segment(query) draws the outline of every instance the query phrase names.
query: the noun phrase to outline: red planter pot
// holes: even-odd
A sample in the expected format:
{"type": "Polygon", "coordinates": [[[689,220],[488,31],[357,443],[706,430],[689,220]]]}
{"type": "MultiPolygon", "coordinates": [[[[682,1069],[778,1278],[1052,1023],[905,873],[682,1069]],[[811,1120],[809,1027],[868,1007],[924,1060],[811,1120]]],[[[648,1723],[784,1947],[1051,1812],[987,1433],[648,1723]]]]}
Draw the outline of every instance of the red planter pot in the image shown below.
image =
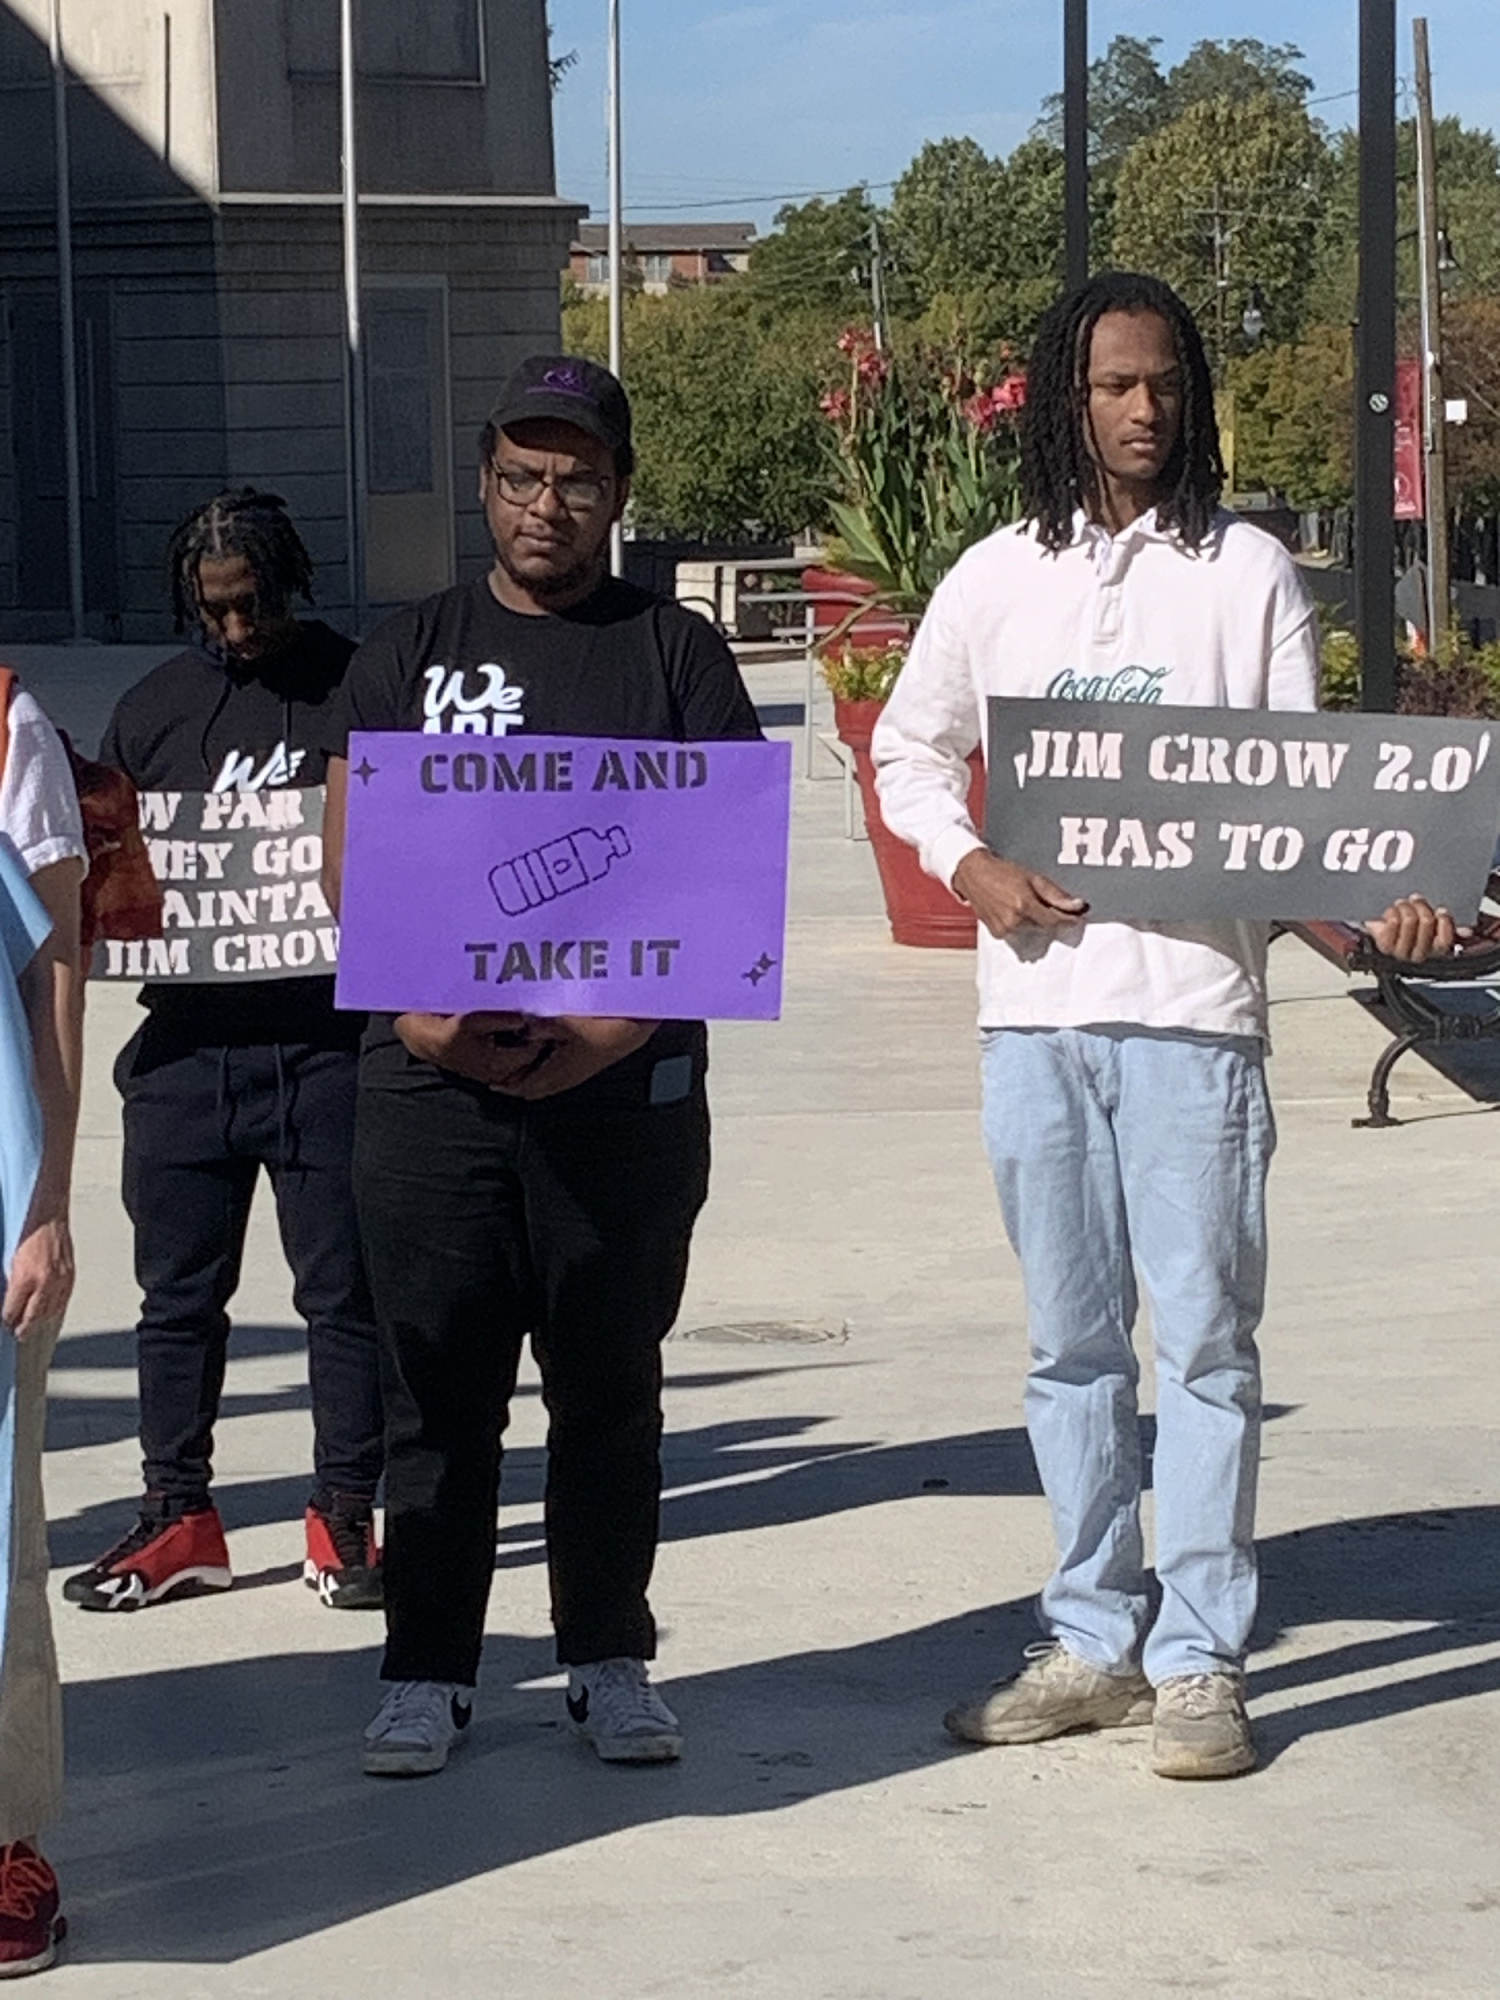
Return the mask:
{"type": "MultiPolygon", "coordinates": [[[[853,754],[866,825],[883,888],[893,938],[898,944],[930,948],[971,949],[976,945],[977,921],[972,910],[922,869],[915,850],[892,834],[881,817],[870,750],[871,735],[884,703],[877,699],[856,701],[834,700],[837,734],[853,754]]],[[[985,778],[982,755],[977,749],[970,757],[969,810],[976,826],[983,826],[985,778]]]]}
{"type": "MultiPolygon", "coordinates": [[[[856,608],[849,600],[874,595],[877,588],[873,583],[844,573],[810,566],[801,573],[802,589],[816,598],[824,599],[813,604],[813,630],[817,642],[826,639],[856,608]]],[[[845,637],[854,645],[875,647],[903,642],[911,636],[912,621],[883,610],[876,610],[860,616],[845,637]]]]}

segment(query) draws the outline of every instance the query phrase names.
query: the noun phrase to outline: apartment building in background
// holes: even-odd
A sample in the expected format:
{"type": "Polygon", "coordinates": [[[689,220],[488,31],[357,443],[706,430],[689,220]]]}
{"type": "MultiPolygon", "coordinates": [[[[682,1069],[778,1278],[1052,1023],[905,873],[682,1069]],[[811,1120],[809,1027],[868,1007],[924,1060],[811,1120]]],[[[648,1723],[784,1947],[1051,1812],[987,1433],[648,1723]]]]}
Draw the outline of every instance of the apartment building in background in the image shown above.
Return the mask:
{"type": "MultiPolygon", "coordinates": [[[[629,224],[625,226],[622,263],[627,287],[658,295],[678,285],[700,285],[723,281],[746,271],[756,234],[754,223],[729,221],[676,224],[629,224]]],[[[568,271],[573,284],[587,296],[602,296],[609,288],[609,253],[607,224],[580,225],[572,242],[568,271]]]]}
{"type": "MultiPolygon", "coordinates": [[[[350,455],[342,270],[338,0],[61,0],[71,178],[85,619],[95,637],[154,641],[169,630],[161,551],[171,524],[194,503],[227,485],[255,482],[287,497],[317,563],[320,610],[346,624],[355,598],[349,561],[350,455]]],[[[490,550],[476,495],[474,439],[507,369],[558,339],[558,283],[582,210],[555,195],[545,0],[360,0],[357,121],[368,464],[365,598],[372,612],[478,572],[490,550]]],[[[68,581],[54,108],[46,0],[0,0],[0,586],[0,638],[46,638],[65,631],[68,581]]]]}

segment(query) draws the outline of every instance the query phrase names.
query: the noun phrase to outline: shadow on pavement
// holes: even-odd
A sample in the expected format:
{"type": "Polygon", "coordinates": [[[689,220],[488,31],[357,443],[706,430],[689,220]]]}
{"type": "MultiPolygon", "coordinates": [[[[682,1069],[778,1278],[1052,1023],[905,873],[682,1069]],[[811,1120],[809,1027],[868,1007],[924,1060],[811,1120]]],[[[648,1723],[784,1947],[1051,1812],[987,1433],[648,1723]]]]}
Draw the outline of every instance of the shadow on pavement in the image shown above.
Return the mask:
{"type": "MultiPolygon", "coordinates": [[[[49,1453],[96,1447],[135,1439],[138,1435],[138,1411],[135,1397],[77,1397],[54,1390],[47,1401],[46,1449],[49,1453]]],[[[293,1413],[310,1406],[305,1384],[278,1391],[225,1393],[220,1404],[220,1423],[238,1418],[293,1413]]]]}
{"type": "MultiPolygon", "coordinates": [[[[558,1692],[517,1686],[555,1671],[546,1643],[502,1636],[486,1647],[487,1689],[472,1739],[441,1778],[398,1785],[365,1779],[357,1772],[357,1731],[372,1705],[378,1652],[287,1655],[73,1685],[66,1691],[72,1782],[69,1818],[57,1851],[66,1873],[77,1960],[224,1962],[530,1858],[654,1821],[777,1812],[803,1800],[893,1778],[963,1752],[945,1742],[937,1720],[946,1697],[991,1678],[1033,1634],[1029,1602],[1014,1601],[909,1631],[672,1680],[669,1692],[689,1731],[689,1753],[675,1769],[604,1768],[567,1736],[558,1692]]],[[[1322,1621],[1423,1620],[1435,1629],[1364,1641],[1255,1673],[1252,1695],[1425,1660],[1500,1639],[1493,1575],[1500,1507],[1478,1507],[1317,1526],[1267,1543],[1264,1634],[1322,1621]]],[[[1500,1688],[1500,1657],[1309,1702],[1259,1724],[1268,1761],[1302,1737],[1500,1688]]],[[[1010,1781],[1004,1752],[985,1754],[974,1781],[998,1789],[1010,1781]]]]}
{"type": "MultiPolygon", "coordinates": [[[[908,1498],[1038,1496],[1041,1490],[1027,1434],[1021,1426],[893,1445],[843,1441],[819,1445],[815,1433],[832,1420],[825,1416],[787,1415],[733,1420],[669,1431],[663,1450],[662,1540],[677,1541],[793,1524],[908,1498]]],[[[283,1523],[299,1528],[312,1476],[310,1470],[289,1476],[219,1484],[215,1501],[228,1531],[283,1523]]],[[[50,1524],[53,1566],[70,1567],[91,1561],[131,1526],[137,1495],[127,1493],[50,1524]]],[[[537,1447],[515,1447],[505,1451],[501,1490],[508,1505],[540,1507],[545,1478],[545,1452],[537,1447]]],[[[506,1525],[499,1537],[497,1568],[514,1568],[543,1560],[540,1518],[506,1525]]],[[[58,1400],[64,1444],[100,1441],[66,1434],[68,1427],[98,1422],[101,1408],[134,1412],[133,1400],[78,1399],[73,1410],[58,1400]]],[[[785,1371],[763,1369],[672,1378],[672,1390],[717,1385],[785,1371]]],[[[226,1414],[248,1414],[287,1407],[275,1397],[226,1399],[226,1414]]],[[[1156,1421],[1148,1415],[1139,1420],[1145,1486],[1150,1487],[1156,1421]]],[[[1267,1405],[1266,1422],[1288,1415],[1292,1406],[1267,1405]]]]}
{"type": "MultiPolygon", "coordinates": [[[[1261,1545],[1262,1609],[1253,1641],[1258,1650],[1267,1647],[1283,1632],[1320,1623],[1361,1622],[1419,1625],[1425,1629],[1376,1636],[1251,1671],[1250,1698],[1420,1664],[1436,1664],[1453,1652],[1500,1645],[1500,1506],[1476,1506],[1371,1517],[1327,1523],[1270,1539],[1261,1545]]],[[[1500,1690],[1500,1659],[1496,1657],[1311,1699],[1262,1718],[1256,1727],[1264,1766],[1304,1737],[1410,1712],[1422,1707],[1500,1690]]]]}
{"type": "MultiPolygon", "coordinates": [[[[136,1333],[133,1327],[81,1333],[65,1332],[58,1346],[53,1370],[102,1369],[136,1370],[136,1333]]],[[[300,1324],[235,1323],[231,1330],[229,1346],[230,1362],[273,1355],[306,1353],[306,1331],[300,1324]]],[[[134,1407],[134,1397],[119,1399],[134,1407]]]]}
{"type": "MultiPolygon", "coordinates": [[[[259,1658],[75,1684],[66,1691],[72,1785],[61,1843],[80,1960],[224,1962],[529,1858],[660,1819],[738,1817],[889,1779],[962,1753],[944,1740],[937,1720],[946,1699],[1003,1671],[1035,1632],[1028,1598],[921,1627],[671,1680],[670,1693],[689,1730],[689,1754],[679,1768],[632,1771],[602,1767],[568,1737],[557,1691],[523,1685],[556,1672],[546,1641],[500,1636],[486,1645],[486,1689],[472,1740],[441,1779],[401,1785],[363,1779],[357,1768],[357,1733],[374,1703],[378,1649],[259,1658]]],[[[1251,1697],[1305,1689],[1306,1700],[1259,1723],[1267,1763],[1303,1738],[1500,1688],[1500,1657],[1441,1668],[1446,1654],[1500,1643],[1495,1551],[1500,1545],[1500,1507],[1467,1507],[1323,1524],[1265,1542],[1261,1650],[1284,1632],[1325,1623],[1420,1623],[1425,1629],[1363,1639],[1254,1671],[1251,1697]],[[1378,1671],[1381,1685],[1318,1697],[1320,1683],[1378,1671]]],[[[779,1476],[667,1503],[669,1533],[715,1533],[945,1490],[997,1494],[1033,1490],[1019,1433],[999,1432],[891,1448],[845,1447],[779,1476]]],[[[789,1430],[771,1421],[711,1426],[682,1440],[696,1480],[706,1451],[740,1464],[789,1430]]],[[[1009,1782],[1003,1752],[979,1766],[986,1787],[1009,1782]]],[[[807,1434],[815,1420],[790,1419],[790,1434],[807,1434]]]]}

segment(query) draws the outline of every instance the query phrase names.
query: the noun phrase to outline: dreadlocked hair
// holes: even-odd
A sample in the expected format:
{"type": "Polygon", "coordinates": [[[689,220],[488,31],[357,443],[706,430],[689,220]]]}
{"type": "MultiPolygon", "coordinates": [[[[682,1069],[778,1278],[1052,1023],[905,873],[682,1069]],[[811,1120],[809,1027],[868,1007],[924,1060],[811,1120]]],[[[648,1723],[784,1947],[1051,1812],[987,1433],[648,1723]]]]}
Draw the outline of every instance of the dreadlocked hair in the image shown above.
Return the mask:
{"type": "Polygon", "coordinates": [[[262,612],[278,617],[298,594],[311,603],[313,570],[311,559],[291,520],[283,497],[247,487],[221,492],[179,523],[169,542],[166,555],[176,631],[199,623],[198,566],[201,560],[243,555],[254,573],[262,612]]]}
{"type": "Polygon", "coordinates": [[[1164,281],[1138,273],[1103,271],[1053,306],[1041,321],[1030,360],[1022,428],[1021,486],[1024,517],[1036,524],[1039,541],[1053,553],[1072,543],[1076,509],[1097,513],[1101,499],[1099,478],[1086,438],[1089,359],[1094,327],[1108,313],[1156,314],[1169,326],[1184,384],[1180,432],[1161,477],[1157,517],[1163,526],[1174,529],[1187,547],[1197,549],[1209,533],[1224,481],[1210,369],[1201,336],[1188,307],[1164,281]]]}

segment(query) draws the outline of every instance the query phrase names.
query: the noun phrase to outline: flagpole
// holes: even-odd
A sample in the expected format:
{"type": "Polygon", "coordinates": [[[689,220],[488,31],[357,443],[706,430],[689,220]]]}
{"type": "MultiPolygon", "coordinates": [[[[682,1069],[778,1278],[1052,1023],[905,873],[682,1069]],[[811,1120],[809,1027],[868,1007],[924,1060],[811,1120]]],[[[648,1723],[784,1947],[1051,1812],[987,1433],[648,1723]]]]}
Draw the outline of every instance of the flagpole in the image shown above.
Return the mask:
{"type": "Polygon", "coordinates": [[[66,74],[62,39],[61,0],[50,0],[49,47],[53,89],[60,326],[60,357],[64,437],[67,558],[71,636],[76,643],[85,637],[85,605],[82,536],[79,410],[77,392],[75,307],[71,207],[71,183],[66,74]]]}
{"type": "MultiPolygon", "coordinates": [[[[620,55],[620,0],[609,0],[608,23],[608,158],[609,187],[608,234],[609,279],[608,312],[609,324],[609,367],[617,378],[621,377],[623,361],[623,269],[621,60],[620,55]]],[[[623,526],[617,521],[611,533],[611,570],[617,577],[624,573],[623,526]]]]}
{"type": "Polygon", "coordinates": [[[365,538],[365,501],[367,489],[367,448],[363,356],[361,336],[356,111],[355,0],[341,0],[340,86],[341,90],[341,175],[346,365],[346,489],[349,590],[356,635],[363,634],[366,611],[365,538]]]}

